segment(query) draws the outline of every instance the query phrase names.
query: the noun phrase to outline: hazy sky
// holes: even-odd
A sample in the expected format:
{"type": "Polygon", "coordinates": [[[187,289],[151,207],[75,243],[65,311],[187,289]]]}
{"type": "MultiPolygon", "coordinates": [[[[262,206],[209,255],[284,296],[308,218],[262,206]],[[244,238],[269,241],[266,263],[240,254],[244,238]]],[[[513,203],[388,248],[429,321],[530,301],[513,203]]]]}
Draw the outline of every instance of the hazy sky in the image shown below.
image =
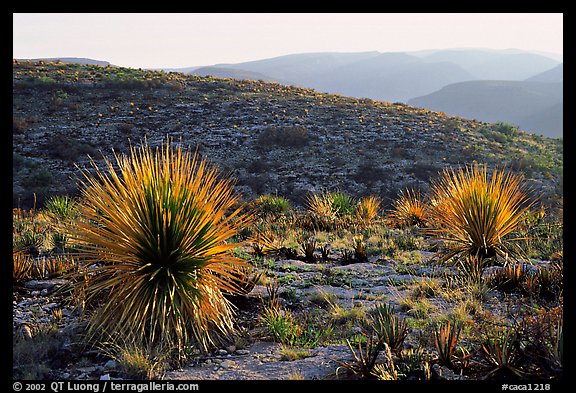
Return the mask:
{"type": "Polygon", "coordinates": [[[438,49],[467,47],[501,49],[513,48],[563,54],[563,15],[559,13],[294,13],[255,13],[115,14],[83,13],[49,14],[13,13],[13,58],[63,57],[84,57],[107,61],[119,66],[148,68],[197,66],[254,60],[294,53],[315,52],[409,51],[425,49],[438,49]]]}

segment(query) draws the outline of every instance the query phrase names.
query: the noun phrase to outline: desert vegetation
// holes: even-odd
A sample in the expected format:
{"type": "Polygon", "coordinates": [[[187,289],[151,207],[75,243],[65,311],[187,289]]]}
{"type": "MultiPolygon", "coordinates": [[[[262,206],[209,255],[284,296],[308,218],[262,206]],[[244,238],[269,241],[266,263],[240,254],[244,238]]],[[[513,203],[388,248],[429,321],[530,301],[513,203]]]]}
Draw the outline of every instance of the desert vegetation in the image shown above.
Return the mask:
{"type": "Polygon", "coordinates": [[[67,196],[52,197],[40,211],[13,210],[13,284],[24,293],[29,280],[61,279],[61,285],[52,295],[61,300],[41,322],[21,324],[14,336],[14,368],[19,378],[49,378],[62,363],[58,355],[70,331],[63,332],[63,309],[85,323],[76,334],[83,338],[79,352],[92,348],[118,363],[117,376],[128,378],[162,378],[170,369],[203,358],[229,343],[271,341],[281,344],[280,359],[287,362],[312,357],[311,349],[345,344],[351,356],[332,360],[336,378],[401,380],[447,378],[559,378],[563,369],[563,280],[562,225],[558,217],[547,216],[545,207],[529,200],[520,175],[497,169],[492,172],[478,164],[440,172],[429,195],[408,191],[401,192],[389,211],[382,210],[378,196],[356,199],[340,191],[310,194],[305,208],[295,208],[281,195],[263,195],[246,204],[232,190],[232,181],[197,155],[168,144],[158,148],[132,148],[129,155],[114,154],[105,167],[83,172],[82,195],[77,200],[67,196]],[[37,358],[30,357],[29,346],[36,341],[46,350],[37,358]],[[340,290],[356,291],[355,300],[349,305],[340,290]],[[234,319],[244,306],[249,316],[247,322],[234,319]],[[377,282],[388,289],[365,294],[377,282]],[[360,276],[345,267],[362,267],[360,276]],[[525,244],[541,244],[547,247],[527,249],[525,244]],[[251,296],[257,287],[266,289],[251,296]]]}

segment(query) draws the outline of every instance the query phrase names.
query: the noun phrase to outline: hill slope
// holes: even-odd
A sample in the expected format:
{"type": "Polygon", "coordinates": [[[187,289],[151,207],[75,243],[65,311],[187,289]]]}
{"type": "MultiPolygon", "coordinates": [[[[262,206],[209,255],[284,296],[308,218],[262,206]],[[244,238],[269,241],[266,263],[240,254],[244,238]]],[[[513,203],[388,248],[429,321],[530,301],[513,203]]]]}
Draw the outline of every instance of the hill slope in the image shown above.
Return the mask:
{"type": "Polygon", "coordinates": [[[559,65],[551,69],[526,79],[526,81],[541,82],[545,82],[558,83],[563,82],[563,64],[559,64],[559,65]]]}
{"type": "Polygon", "coordinates": [[[108,66],[112,65],[107,61],[97,60],[88,58],[66,57],[61,57],[57,58],[48,58],[26,59],[18,59],[21,61],[38,62],[42,61],[43,62],[60,62],[70,64],[93,65],[104,66],[108,66]]]}
{"type": "Polygon", "coordinates": [[[74,166],[87,167],[89,154],[101,165],[101,153],[110,156],[112,148],[119,153],[127,152],[130,144],[139,144],[145,137],[151,145],[158,145],[167,136],[186,145],[197,146],[202,154],[237,179],[237,189],[248,198],[265,193],[278,193],[299,204],[308,193],[324,189],[345,191],[355,196],[375,194],[383,198],[386,207],[402,188],[413,187],[427,191],[430,180],[443,168],[477,160],[492,165],[507,164],[526,173],[535,193],[544,195],[545,201],[562,192],[562,142],[497,127],[492,125],[399,104],[327,94],[310,89],[285,86],[275,83],[217,78],[114,67],[66,64],[45,64],[13,62],[13,206],[32,207],[35,193],[39,204],[52,193],[74,193],[78,171],[74,166]]]}

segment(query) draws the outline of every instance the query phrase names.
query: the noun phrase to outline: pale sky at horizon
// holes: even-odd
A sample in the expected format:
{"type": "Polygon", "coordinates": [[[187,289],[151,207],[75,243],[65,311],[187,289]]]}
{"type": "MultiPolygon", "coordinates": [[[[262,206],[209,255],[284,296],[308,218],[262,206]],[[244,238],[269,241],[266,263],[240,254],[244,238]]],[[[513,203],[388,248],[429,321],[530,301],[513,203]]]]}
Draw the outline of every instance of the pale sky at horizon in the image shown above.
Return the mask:
{"type": "Polygon", "coordinates": [[[319,52],[361,52],[368,51],[389,52],[457,48],[518,49],[563,54],[563,13],[306,13],[202,13],[180,14],[161,13],[117,14],[110,13],[54,14],[14,13],[13,18],[13,58],[66,57],[82,57],[107,61],[115,65],[138,68],[174,68],[250,61],[296,53],[319,52]]]}

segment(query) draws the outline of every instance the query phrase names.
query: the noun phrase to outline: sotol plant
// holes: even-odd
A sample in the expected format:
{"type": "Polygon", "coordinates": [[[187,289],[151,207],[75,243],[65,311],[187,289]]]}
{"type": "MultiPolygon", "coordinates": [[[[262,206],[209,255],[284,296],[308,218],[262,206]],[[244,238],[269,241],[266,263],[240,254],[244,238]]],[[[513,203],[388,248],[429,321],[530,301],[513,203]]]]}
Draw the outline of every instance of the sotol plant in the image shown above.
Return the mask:
{"type": "Polygon", "coordinates": [[[449,169],[443,171],[439,179],[432,184],[433,193],[430,220],[434,225],[429,232],[435,237],[443,241],[446,247],[438,254],[444,262],[453,257],[460,259],[472,256],[480,259],[482,263],[498,258],[513,259],[518,256],[519,250],[512,247],[514,241],[509,236],[518,228],[524,213],[532,206],[523,187],[521,175],[503,170],[495,169],[489,178],[486,166],[475,165],[457,170],[449,169]]]}
{"type": "Polygon", "coordinates": [[[419,191],[407,189],[401,192],[400,196],[392,202],[392,210],[387,218],[393,227],[401,228],[413,226],[426,226],[428,220],[426,203],[419,191]]]}
{"type": "Polygon", "coordinates": [[[220,177],[219,171],[197,155],[171,146],[168,140],[161,148],[151,149],[146,143],[140,148],[131,147],[130,156],[114,154],[118,170],[111,160],[104,158],[108,172],[103,171],[93,162],[95,175],[84,172],[84,180],[81,184],[83,197],[78,206],[80,217],[74,233],[82,245],[78,258],[85,268],[77,273],[85,278],[87,269],[92,277],[87,283],[77,280],[78,285],[86,285],[87,301],[105,299],[89,320],[89,334],[97,339],[100,335],[128,337],[150,344],[160,343],[180,349],[192,344],[204,349],[231,335],[233,327],[233,308],[223,294],[238,291],[239,277],[246,273],[246,263],[231,253],[238,244],[226,242],[248,224],[251,216],[241,213],[242,207],[233,191],[231,179],[220,177]]]}

